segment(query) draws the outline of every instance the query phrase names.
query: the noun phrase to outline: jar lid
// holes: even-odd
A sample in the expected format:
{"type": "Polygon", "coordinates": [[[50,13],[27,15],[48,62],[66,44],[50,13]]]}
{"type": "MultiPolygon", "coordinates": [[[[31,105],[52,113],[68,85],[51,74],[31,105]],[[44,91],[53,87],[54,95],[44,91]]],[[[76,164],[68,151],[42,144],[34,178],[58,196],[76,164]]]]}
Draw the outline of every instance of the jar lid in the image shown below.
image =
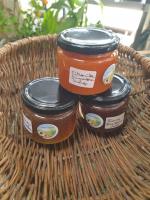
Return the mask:
{"type": "Polygon", "coordinates": [[[111,31],[103,29],[93,28],[82,28],[78,27],[80,28],[72,28],[62,31],[58,37],[58,46],[59,46],[63,49],[69,51],[77,52],[77,53],[94,55],[95,54],[104,53],[112,51],[116,49],[119,43],[120,39],[111,31]]]}
{"type": "Polygon", "coordinates": [[[112,87],[108,90],[105,92],[101,94],[91,96],[87,96],[81,97],[81,101],[83,100],[85,102],[92,104],[96,104],[109,105],[114,104],[119,102],[128,96],[131,90],[131,86],[128,80],[125,78],[117,74],[115,74],[113,78],[112,85],[112,87]]]}
{"type": "Polygon", "coordinates": [[[32,81],[25,85],[23,89],[21,94],[24,104],[36,112],[43,114],[54,114],[73,107],[73,106],[77,104],[78,100],[78,98],[77,96],[73,94],[68,92],[61,87],[59,83],[59,79],[54,77],[46,77],[38,79],[32,81]]]}

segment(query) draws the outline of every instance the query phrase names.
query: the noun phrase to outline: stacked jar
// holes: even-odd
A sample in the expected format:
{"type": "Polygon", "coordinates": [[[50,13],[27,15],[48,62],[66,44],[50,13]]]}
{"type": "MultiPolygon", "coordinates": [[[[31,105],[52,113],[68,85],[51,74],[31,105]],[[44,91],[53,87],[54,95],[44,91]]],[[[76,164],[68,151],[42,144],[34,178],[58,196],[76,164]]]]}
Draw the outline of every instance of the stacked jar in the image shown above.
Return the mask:
{"type": "Polygon", "coordinates": [[[45,143],[55,143],[63,141],[71,135],[75,127],[76,117],[76,113],[79,105],[80,113],[86,126],[94,131],[106,133],[118,130],[125,124],[126,119],[125,115],[128,103],[129,95],[131,88],[129,81],[126,78],[114,73],[117,61],[117,49],[119,42],[119,38],[111,31],[94,28],[72,28],[64,31],[58,36],[58,41],[57,58],[59,70],[59,80],[55,78],[46,78],[35,80],[29,83],[23,88],[22,97],[24,104],[24,124],[25,130],[30,137],[38,142],[45,143]]]}

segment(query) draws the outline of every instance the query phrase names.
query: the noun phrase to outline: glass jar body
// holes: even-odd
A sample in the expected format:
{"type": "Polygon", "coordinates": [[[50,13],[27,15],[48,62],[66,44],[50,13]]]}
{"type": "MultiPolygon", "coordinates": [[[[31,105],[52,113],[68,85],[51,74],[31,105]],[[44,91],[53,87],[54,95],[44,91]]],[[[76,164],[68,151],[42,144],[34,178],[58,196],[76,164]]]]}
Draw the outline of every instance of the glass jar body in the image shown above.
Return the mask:
{"type": "Polygon", "coordinates": [[[89,103],[81,102],[80,104],[80,108],[81,114],[85,123],[87,127],[95,131],[102,132],[112,132],[120,129],[125,125],[126,119],[126,112],[128,105],[129,98],[127,97],[118,103],[113,104],[109,105],[93,105],[89,103]]]}
{"type": "Polygon", "coordinates": [[[117,62],[117,50],[111,51],[113,52],[104,53],[96,55],[89,55],[72,52],[67,51],[62,49],[63,48],[58,47],[57,52],[58,63],[59,71],[59,76],[61,85],[67,90],[76,94],[85,95],[92,95],[96,94],[101,93],[107,90],[111,87],[113,77],[115,70],[115,66],[117,62]]]}
{"type": "Polygon", "coordinates": [[[52,144],[61,142],[68,138],[73,132],[75,127],[76,119],[76,114],[77,106],[75,106],[71,109],[67,111],[63,111],[62,113],[56,114],[40,114],[35,112],[29,108],[25,105],[23,105],[23,115],[24,131],[26,135],[35,141],[40,143],[47,144],[52,144]]]}

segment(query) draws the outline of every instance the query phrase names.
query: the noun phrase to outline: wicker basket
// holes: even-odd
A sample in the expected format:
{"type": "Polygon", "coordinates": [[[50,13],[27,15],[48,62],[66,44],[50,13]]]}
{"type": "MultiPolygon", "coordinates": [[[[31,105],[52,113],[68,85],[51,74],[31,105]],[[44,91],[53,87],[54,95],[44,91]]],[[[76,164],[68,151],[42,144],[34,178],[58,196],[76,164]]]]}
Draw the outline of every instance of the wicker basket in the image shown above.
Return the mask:
{"type": "Polygon", "coordinates": [[[128,121],[126,126],[118,136],[101,137],[89,131],[83,126],[82,122],[79,118],[75,132],[69,139],[64,142],[57,145],[40,145],[28,139],[23,135],[22,118],[22,109],[20,99],[20,88],[29,80],[44,76],[57,76],[57,64],[55,59],[56,47],[56,36],[42,36],[25,39],[12,43],[6,45],[0,49],[0,199],[5,200],[67,200],[107,200],[105,199],[113,200],[150,199],[150,100],[149,94],[150,72],[150,60],[143,57],[132,49],[121,45],[119,47],[119,57],[117,71],[127,77],[132,83],[132,90],[128,112],[128,121]]]}

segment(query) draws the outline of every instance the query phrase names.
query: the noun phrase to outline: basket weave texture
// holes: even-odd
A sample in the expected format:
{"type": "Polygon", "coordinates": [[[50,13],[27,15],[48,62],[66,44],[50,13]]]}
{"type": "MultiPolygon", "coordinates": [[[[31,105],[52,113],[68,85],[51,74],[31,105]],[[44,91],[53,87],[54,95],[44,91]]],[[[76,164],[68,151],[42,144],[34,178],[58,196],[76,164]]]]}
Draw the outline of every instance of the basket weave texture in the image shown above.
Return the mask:
{"type": "Polygon", "coordinates": [[[57,76],[58,72],[56,58],[56,36],[41,36],[21,40],[6,45],[0,49],[0,199],[5,200],[97,200],[137,200],[150,199],[150,100],[149,92],[150,74],[150,60],[143,57],[131,48],[121,45],[119,47],[119,56],[117,68],[117,72],[125,76],[131,81],[132,89],[127,116],[128,120],[127,124],[120,134],[116,136],[101,137],[97,134],[90,132],[84,127],[81,118],[78,119],[76,128],[73,135],[66,141],[56,145],[46,145],[38,144],[27,138],[23,135],[22,116],[22,109],[20,95],[20,90],[27,81],[44,76],[57,76]]]}

